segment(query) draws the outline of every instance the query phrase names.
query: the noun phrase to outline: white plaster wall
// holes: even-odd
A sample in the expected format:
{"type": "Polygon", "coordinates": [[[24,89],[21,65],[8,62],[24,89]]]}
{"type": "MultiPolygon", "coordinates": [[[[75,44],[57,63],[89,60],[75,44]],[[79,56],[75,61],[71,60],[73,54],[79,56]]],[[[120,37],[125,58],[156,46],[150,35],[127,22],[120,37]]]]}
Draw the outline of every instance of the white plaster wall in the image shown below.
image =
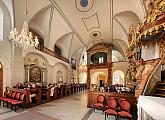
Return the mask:
{"type": "Polygon", "coordinates": [[[16,84],[17,83],[23,83],[25,80],[24,73],[25,75],[24,66],[24,58],[22,56],[22,52],[21,48],[15,47],[14,59],[13,64],[12,77],[11,82],[12,80],[12,86],[16,84]]]}
{"type": "Polygon", "coordinates": [[[143,46],[142,49],[142,56],[143,60],[149,60],[159,58],[159,49],[158,45],[153,45],[155,46],[151,45],[149,46],[143,46]]]}
{"type": "Polygon", "coordinates": [[[68,67],[63,64],[59,63],[58,63],[54,66],[53,75],[53,81],[56,83],[58,83],[57,76],[57,72],[60,71],[62,72],[63,76],[63,81],[64,83],[69,81],[68,80],[69,75],[68,77],[69,69],[67,68],[68,67]]]}

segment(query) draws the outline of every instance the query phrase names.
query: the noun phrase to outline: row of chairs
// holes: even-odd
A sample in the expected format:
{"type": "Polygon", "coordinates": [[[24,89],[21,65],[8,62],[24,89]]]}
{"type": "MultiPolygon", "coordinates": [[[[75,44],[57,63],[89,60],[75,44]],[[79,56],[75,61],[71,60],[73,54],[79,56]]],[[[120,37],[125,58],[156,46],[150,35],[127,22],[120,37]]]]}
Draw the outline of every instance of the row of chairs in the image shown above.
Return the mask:
{"type": "Polygon", "coordinates": [[[26,93],[22,92],[14,91],[10,90],[9,92],[5,93],[4,97],[0,97],[0,103],[3,102],[3,107],[4,107],[6,102],[8,108],[10,104],[11,106],[11,108],[12,110],[14,105],[14,109],[16,112],[16,107],[19,105],[23,105],[24,104],[25,96],[26,98],[26,93]]]}
{"type": "Polygon", "coordinates": [[[97,102],[94,107],[94,113],[96,108],[97,109],[101,110],[105,113],[105,120],[106,120],[106,117],[107,119],[108,115],[112,115],[115,116],[116,120],[118,118],[126,118],[131,120],[132,118],[132,116],[130,112],[131,104],[124,98],[120,98],[116,99],[115,97],[108,96],[110,97],[105,98],[105,96],[103,95],[99,95],[97,98],[97,102]]]}

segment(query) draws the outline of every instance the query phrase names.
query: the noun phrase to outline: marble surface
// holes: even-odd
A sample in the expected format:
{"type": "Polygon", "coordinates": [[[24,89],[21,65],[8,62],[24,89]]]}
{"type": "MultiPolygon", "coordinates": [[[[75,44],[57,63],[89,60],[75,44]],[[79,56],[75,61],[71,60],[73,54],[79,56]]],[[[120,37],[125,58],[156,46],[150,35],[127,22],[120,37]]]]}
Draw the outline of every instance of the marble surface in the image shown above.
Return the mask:
{"type": "MultiPolygon", "coordinates": [[[[104,113],[101,112],[103,111],[96,110],[95,114],[93,111],[93,109],[89,108],[87,108],[87,92],[80,92],[67,97],[66,97],[56,100],[43,104],[27,109],[20,109],[15,112],[5,107],[0,107],[0,120],[104,120],[104,113]]],[[[106,119],[109,120],[115,120],[114,116],[110,116],[106,119]]]]}
{"type": "Polygon", "coordinates": [[[24,120],[29,120],[33,119],[34,120],[38,120],[46,118],[49,120],[81,120],[86,113],[91,109],[89,108],[87,108],[87,92],[80,92],[67,97],[66,97],[43,104],[27,109],[23,109],[25,110],[20,109],[16,112],[12,111],[11,110],[4,107],[1,107],[0,110],[2,114],[0,114],[0,120],[22,120],[20,119],[24,118],[24,120]],[[3,110],[4,109],[6,110],[3,110]]]}

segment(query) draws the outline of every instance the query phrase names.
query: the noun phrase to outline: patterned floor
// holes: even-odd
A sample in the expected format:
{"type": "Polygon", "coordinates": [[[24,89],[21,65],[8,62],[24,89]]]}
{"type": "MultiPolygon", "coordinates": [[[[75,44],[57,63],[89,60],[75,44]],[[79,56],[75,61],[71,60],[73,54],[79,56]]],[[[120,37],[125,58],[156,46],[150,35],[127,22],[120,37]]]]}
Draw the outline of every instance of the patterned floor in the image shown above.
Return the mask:
{"type": "MultiPolygon", "coordinates": [[[[104,114],[100,111],[93,112],[92,109],[88,108],[87,107],[87,92],[81,92],[67,97],[49,102],[38,106],[27,109],[20,109],[16,112],[13,111],[4,107],[0,107],[0,120],[104,120],[104,114]]],[[[115,120],[113,116],[108,116],[110,117],[106,120],[115,120]]]]}
{"type": "Polygon", "coordinates": [[[0,107],[0,120],[38,120],[81,120],[86,114],[86,113],[91,109],[87,108],[87,92],[82,92],[75,94],[61,99],[46,103],[38,106],[23,110],[21,109],[16,112],[12,111],[11,110],[4,107],[0,107]]]}

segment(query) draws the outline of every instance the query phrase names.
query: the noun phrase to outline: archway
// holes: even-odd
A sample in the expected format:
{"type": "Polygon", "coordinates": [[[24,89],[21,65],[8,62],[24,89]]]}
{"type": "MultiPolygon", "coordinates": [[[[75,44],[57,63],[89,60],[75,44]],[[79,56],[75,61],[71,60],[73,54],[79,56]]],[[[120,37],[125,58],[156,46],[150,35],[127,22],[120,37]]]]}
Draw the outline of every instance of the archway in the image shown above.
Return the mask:
{"type": "Polygon", "coordinates": [[[4,96],[3,95],[3,67],[1,63],[0,64],[0,97],[4,96]]]}
{"type": "Polygon", "coordinates": [[[99,72],[97,71],[92,74],[91,75],[91,83],[99,86],[102,87],[106,84],[107,84],[107,74],[103,72],[99,72]]]}
{"type": "Polygon", "coordinates": [[[62,71],[57,71],[57,75],[55,76],[58,78],[56,78],[58,82],[59,83],[63,83],[63,75],[62,71]]]}

